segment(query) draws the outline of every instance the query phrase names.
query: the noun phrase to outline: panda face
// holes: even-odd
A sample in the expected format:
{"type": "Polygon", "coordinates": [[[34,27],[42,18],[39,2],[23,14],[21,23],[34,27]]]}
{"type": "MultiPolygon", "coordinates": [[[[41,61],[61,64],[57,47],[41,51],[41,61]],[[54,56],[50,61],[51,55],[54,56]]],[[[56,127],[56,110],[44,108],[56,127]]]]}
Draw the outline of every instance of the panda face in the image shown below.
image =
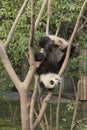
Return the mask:
{"type": "Polygon", "coordinates": [[[52,73],[47,73],[49,74],[42,74],[40,77],[40,79],[41,87],[49,89],[53,89],[57,86],[60,81],[60,77],[56,74],[52,73]]]}

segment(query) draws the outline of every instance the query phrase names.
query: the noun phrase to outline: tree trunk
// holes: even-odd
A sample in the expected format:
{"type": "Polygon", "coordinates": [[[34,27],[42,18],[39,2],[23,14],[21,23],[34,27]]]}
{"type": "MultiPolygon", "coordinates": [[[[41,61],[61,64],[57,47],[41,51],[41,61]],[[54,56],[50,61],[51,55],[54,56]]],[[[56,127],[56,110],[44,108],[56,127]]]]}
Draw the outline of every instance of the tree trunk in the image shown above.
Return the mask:
{"type": "Polygon", "coordinates": [[[22,89],[22,91],[20,93],[20,99],[21,113],[21,118],[22,130],[30,130],[29,119],[29,106],[30,104],[28,92],[27,90],[22,89]]]}
{"type": "Polygon", "coordinates": [[[26,57],[24,57],[21,64],[20,69],[21,67],[20,77],[21,81],[25,81],[24,80],[27,74],[29,69],[29,65],[28,60],[26,57]]]}
{"type": "MultiPolygon", "coordinates": [[[[83,69],[83,74],[84,74],[79,81],[78,91],[79,93],[79,99],[81,102],[81,110],[82,114],[83,114],[87,116],[87,78],[86,73],[87,67],[87,63],[86,59],[83,59],[81,63],[81,65],[83,69]]],[[[85,57],[87,53],[87,49],[81,49],[81,54],[84,58],[85,57]]]]}

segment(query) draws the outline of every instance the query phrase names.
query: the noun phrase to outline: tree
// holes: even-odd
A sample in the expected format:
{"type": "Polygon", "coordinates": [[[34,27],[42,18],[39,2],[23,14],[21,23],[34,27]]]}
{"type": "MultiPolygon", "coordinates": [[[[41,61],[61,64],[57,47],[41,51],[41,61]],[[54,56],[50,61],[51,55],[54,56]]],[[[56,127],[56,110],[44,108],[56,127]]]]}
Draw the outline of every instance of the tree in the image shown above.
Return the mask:
{"type": "MultiPolygon", "coordinates": [[[[38,83],[39,77],[36,76],[35,79],[34,91],[32,96],[31,101],[30,101],[28,93],[29,87],[30,89],[30,84],[35,72],[36,68],[36,63],[34,57],[34,45],[33,43],[34,39],[34,35],[36,31],[42,16],[45,9],[46,5],[48,1],[46,0],[44,0],[40,11],[35,23],[35,1],[33,0],[31,0],[31,25],[30,38],[28,46],[29,52],[29,63],[30,65],[29,70],[24,80],[25,81],[20,81],[20,80],[15,72],[14,68],[13,68],[6,52],[6,49],[9,44],[14,32],[16,25],[18,22],[19,18],[24,10],[25,7],[28,1],[29,0],[24,0],[24,2],[19,11],[10,31],[4,44],[2,43],[4,42],[0,41],[0,56],[3,64],[6,70],[14,84],[17,89],[20,96],[21,114],[21,116],[22,130],[36,130],[36,129],[40,123],[41,120],[44,114],[44,112],[49,101],[52,95],[52,91],[48,93],[45,99],[43,100],[41,108],[37,117],[35,121],[34,120],[34,108],[36,95],[38,88],[38,83]]],[[[81,16],[82,16],[84,9],[87,3],[87,0],[85,0],[83,4],[82,8],[79,15],[73,32],[70,39],[69,44],[67,51],[66,58],[62,67],[60,70],[59,75],[61,76],[63,73],[67,65],[69,58],[70,51],[71,45],[78,28],[81,16]]],[[[46,33],[48,34],[49,32],[49,17],[48,15],[48,20],[47,29],[46,33]]],[[[50,8],[48,8],[48,13],[49,15],[50,8]]],[[[50,0],[49,2],[48,7],[50,6],[50,0]]]]}

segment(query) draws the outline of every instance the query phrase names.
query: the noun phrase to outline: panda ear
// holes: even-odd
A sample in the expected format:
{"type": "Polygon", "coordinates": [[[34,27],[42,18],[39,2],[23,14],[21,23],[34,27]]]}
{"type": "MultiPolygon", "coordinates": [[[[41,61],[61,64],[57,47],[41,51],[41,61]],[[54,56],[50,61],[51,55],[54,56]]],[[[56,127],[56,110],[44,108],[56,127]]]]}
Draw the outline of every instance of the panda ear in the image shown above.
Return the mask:
{"type": "Polygon", "coordinates": [[[43,82],[40,82],[40,87],[43,89],[45,89],[45,84],[44,86],[43,82]]]}

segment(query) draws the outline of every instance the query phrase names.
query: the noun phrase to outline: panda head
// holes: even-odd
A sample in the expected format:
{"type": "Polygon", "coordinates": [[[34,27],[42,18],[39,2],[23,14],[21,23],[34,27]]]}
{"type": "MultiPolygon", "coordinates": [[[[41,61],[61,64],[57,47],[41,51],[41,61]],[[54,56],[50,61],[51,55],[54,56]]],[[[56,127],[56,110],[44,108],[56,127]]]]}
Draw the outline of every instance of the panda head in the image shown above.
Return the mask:
{"type": "Polygon", "coordinates": [[[47,36],[51,39],[52,43],[52,44],[56,45],[61,49],[63,49],[67,47],[68,46],[68,42],[64,39],[60,37],[58,37],[54,35],[49,35],[47,36]]]}
{"type": "Polygon", "coordinates": [[[44,74],[40,75],[40,86],[41,88],[45,88],[49,90],[53,90],[58,84],[59,82],[60,84],[60,76],[59,78],[58,74],[50,73],[46,74],[44,74]]]}
{"type": "Polygon", "coordinates": [[[39,45],[42,49],[43,47],[45,51],[48,50],[51,45],[56,45],[58,48],[63,49],[67,47],[68,46],[68,42],[64,39],[56,36],[54,35],[47,35],[49,36],[45,36],[41,38],[39,42],[39,45]]]}

